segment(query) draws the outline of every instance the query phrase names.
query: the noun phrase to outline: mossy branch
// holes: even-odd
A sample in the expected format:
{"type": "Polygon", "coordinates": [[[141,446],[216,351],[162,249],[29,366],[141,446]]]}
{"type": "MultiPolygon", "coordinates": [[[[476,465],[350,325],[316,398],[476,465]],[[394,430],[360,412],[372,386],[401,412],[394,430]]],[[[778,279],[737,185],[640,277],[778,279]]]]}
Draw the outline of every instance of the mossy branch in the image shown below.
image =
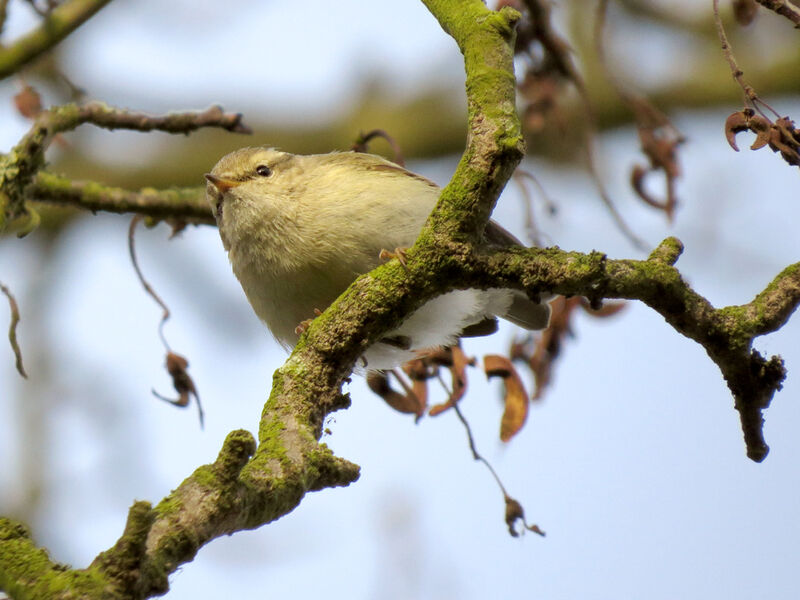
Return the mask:
{"type": "Polygon", "coordinates": [[[283,516],[295,508],[306,492],[329,487],[347,485],[359,478],[358,466],[334,457],[324,445],[318,444],[314,434],[321,426],[316,420],[321,414],[304,406],[281,402],[281,394],[273,394],[264,412],[270,415],[258,448],[249,432],[239,430],[229,434],[215,462],[199,468],[154,508],[148,502],[137,502],[131,507],[123,534],[113,547],[99,555],[88,568],[72,570],[50,560],[45,551],[35,545],[22,525],[0,517],[0,589],[10,592],[14,599],[39,598],[53,600],[79,597],[111,599],[144,598],[168,592],[168,576],[182,564],[193,559],[200,547],[219,536],[257,527],[283,516]]]}
{"type": "Polygon", "coordinates": [[[205,196],[205,187],[160,189],[144,188],[138,191],[133,191],[108,186],[92,181],[75,181],[44,171],[39,172],[24,191],[29,201],[73,207],[93,212],[101,211],[122,214],[128,213],[141,214],[156,220],[178,220],[195,224],[215,225],[215,220],[205,196]]]}
{"type": "MultiPolygon", "coordinates": [[[[0,80],[16,73],[19,69],[55,46],[107,4],[111,0],[67,0],[56,7],[45,16],[39,26],[10,44],[0,49],[0,80]]],[[[6,9],[5,1],[2,5],[4,18],[6,9]]]]}
{"type": "MultiPolygon", "coordinates": [[[[125,129],[146,132],[156,130],[172,133],[189,133],[205,127],[216,127],[238,133],[249,133],[249,129],[242,123],[242,114],[224,113],[220,106],[213,106],[203,111],[193,111],[173,113],[162,116],[153,116],[112,107],[100,102],[91,102],[83,105],[71,104],[54,107],[39,114],[36,118],[33,126],[8,154],[0,155],[0,215],[4,220],[0,222],[0,230],[5,223],[26,217],[33,223],[27,229],[38,223],[38,217],[26,203],[28,189],[45,164],[44,153],[56,135],[74,129],[87,122],[106,129],[125,129]]],[[[89,206],[106,192],[88,183],[79,183],[69,186],[64,182],[45,176],[33,190],[39,192],[39,199],[63,200],[68,198],[75,202],[86,202],[89,206]],[[79,197],[75,192],[81,185],[87,193],[79,197]]]]}

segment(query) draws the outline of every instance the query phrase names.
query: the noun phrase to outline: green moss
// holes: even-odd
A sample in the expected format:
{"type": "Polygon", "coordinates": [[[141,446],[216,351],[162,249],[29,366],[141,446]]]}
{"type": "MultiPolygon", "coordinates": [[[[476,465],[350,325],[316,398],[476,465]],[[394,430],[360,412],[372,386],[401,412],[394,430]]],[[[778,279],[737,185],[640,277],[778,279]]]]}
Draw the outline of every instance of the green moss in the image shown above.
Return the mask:
{"type": "Polygon", "coordinates": [[[153,510],[156,511],[157,519],[168,518],[173,515],[178,513],[182,509],[183,505],[177,494],[173,490],[173,492],[160,501],[153,510]]]}

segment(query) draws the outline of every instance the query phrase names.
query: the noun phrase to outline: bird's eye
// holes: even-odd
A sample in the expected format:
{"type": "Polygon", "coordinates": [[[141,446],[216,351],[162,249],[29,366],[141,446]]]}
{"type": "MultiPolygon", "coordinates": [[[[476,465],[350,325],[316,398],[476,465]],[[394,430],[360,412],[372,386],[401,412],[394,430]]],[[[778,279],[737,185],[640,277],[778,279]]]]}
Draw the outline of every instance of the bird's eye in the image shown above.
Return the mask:
{"type": "Polygon", "coordinates": [[[258,175],[265,177],[272,175],[272,171],[268,166],[264,165],[258,165],[255,170],[258,175]]]}

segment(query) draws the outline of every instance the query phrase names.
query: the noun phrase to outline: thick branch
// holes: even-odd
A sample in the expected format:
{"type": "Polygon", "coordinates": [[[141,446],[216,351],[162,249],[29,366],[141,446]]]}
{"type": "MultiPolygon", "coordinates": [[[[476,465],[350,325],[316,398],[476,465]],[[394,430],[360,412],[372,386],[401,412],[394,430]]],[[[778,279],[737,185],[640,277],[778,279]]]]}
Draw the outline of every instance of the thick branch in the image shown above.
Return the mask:
{"type": "Polygon", "coordinates": [[[498,12],[489,11],[481,0],[423,0],[445,31],[453,37],[464,55],[469,125],[467,147],[451,180],[442,192],[439,203],[417,243],[427,244],[434,234],[476,241],[486,224],[499,194],[524,154],[524,143],[515,104],[516,83],[513,66],[514,28],[520,14],[507,6],[498,12]]]}
{"type": "MultiPolygon", "coordinates": [[[[0,81],[14,73],[22,66],[28,63],[53,47],[107,4],[111,0],[67,0],[55,8],[46,16],[38,27],[0,50],[0,81]]],[[[3,16],[5,16],[5,2],[2,2],[3,16]]]]}
{"type": "Polygon", "coordinates": [[[673,264],[681,249],[680,241],[669,237],[645,261],[627,260],[609,260],[601,253],[583,254],[562,251],[556,248],[501,252],[463,262],[464,271],[455,276],[481,287],[522,286],[532,297],[545,290],[565,295],[581,295],[591,299],[616,298],[640,300],[661,314],[677,331],[699,343],[720,369],[734,397],[736,408],[740,413],[748,456],[755,461],[762,461],[768,453],[762,430],[762,410],[768,406],[775,392],[780,389],[785,373],[781,357],[774,356],[768,360],[752,349],[753,338],[781,328],[800,302],[800,263],[787,267],[749,304],[716,309],[685,282],[673,264]]]}

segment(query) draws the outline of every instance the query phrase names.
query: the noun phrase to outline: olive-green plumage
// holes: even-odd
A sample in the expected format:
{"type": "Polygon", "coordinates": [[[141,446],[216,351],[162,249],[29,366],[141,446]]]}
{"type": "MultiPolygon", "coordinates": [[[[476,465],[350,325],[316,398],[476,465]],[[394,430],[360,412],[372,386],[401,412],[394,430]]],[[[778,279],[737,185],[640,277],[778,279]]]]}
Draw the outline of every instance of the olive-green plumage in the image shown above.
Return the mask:
{"type": "MultiPolygon", "coordinates": [[[[282,345],[291,346],[297,341],[296,326],[326,307],[360,275],[377,267],[381,250],[411,247],[437,200],[440,189],[430,181],[380,157],[352,152],[302,156],[265,148],[244,148],[224,156],[208,175],[207,196],[215,212],[220,234],[233,268],[254,310],[282,345]]],[[[451,343],[465,328],[497,315],[529,329],[546,327],[549,315],[548,306],[536,303],[514,290],[466,290],[448,293],[423,306],[395,332],[411,340],[411,350],[451,343]]],[[[384,368],[412,355],[387,348],[366,353],[370,368],[384,368]]],[[[519,242],[492,221],[489,234],[493,242],[507,244],[519,242]]]]}

